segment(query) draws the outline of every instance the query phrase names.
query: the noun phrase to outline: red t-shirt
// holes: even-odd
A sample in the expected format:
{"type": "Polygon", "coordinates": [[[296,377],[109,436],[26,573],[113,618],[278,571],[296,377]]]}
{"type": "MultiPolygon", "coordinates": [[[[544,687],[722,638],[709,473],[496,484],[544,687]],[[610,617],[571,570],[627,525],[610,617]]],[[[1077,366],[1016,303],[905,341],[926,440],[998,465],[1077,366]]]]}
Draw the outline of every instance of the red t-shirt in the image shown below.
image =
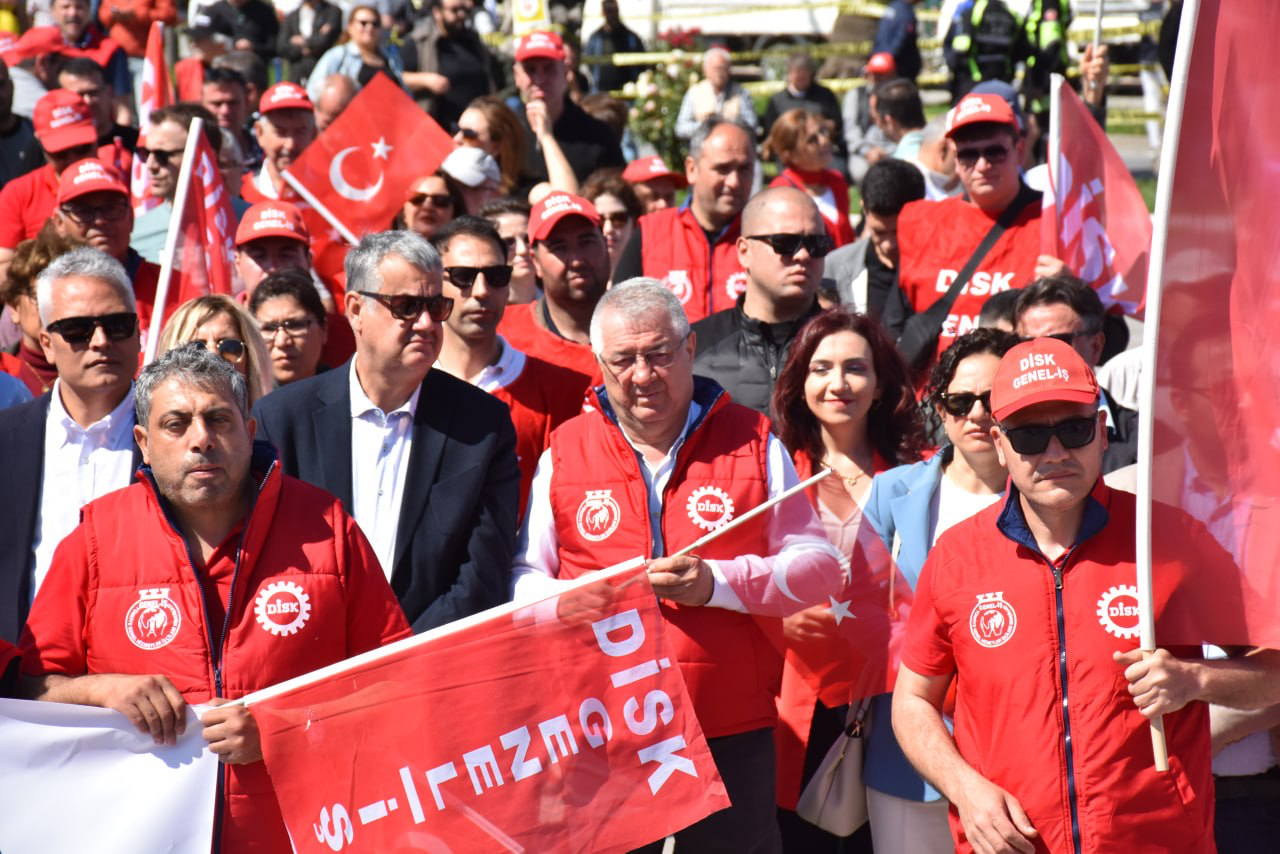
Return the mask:
{"type": "MultiPolygon", "coordinates": [[[[54,211],[59,182],[51,164],[45,162],[43,166],[12,180],[0,189],[0,248],[15,249],[21,241],[34,238],[54,211]]],[[[129,175],[132,160],[128,151],[112,143],[98,147],[98,160],[112,166],[125,176],[129,175]]]]}
{"type": "Polygon", "coordinates": [[[588,388],[602,381],[598,363],[589,345],[576,343],[563,338],[540,325],[534,313],[541,310],[539,302],[507,306],[498,330],[505,340],[525,354],[567,369],[577,375],[580,383],[576,390],[577,400],[581,403],[588,388]]]}

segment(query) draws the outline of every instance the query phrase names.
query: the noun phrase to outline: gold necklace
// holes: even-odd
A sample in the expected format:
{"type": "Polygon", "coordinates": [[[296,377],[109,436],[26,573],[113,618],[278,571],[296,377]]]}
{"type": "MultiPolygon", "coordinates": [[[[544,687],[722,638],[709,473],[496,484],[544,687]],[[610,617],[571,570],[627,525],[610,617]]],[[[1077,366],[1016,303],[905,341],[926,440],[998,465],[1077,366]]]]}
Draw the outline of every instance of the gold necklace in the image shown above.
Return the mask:
{"type": "Polygon", "coordinates": [[[844,483],[850,489],[854,488],[868,474],[863,470],[859,470],[857,475],[851,477],[843,474],[837,470],[825,457],[822,461],[827,468],[832,470],[844,483]]]}

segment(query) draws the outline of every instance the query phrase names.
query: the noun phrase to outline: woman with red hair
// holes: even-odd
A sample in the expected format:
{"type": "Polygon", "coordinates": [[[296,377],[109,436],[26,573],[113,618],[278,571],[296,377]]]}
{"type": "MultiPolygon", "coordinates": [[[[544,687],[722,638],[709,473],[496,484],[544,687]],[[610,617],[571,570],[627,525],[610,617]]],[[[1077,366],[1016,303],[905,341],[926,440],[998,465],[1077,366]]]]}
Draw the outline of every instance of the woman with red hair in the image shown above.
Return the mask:
{"type": "Polygon", "coordinates": [[[829,121],[821,114],[797,107],[785,113],[775,122],[763,147],[763,157],[777,158],[785,169],[771,182],[770,187],[792,186],[808,194],[817,205],[836,247],[853,242],[856,236],[848,215],[849,201],[849,186],[840,173],[830,167],[832,160],[832,128],[829,121]]]}

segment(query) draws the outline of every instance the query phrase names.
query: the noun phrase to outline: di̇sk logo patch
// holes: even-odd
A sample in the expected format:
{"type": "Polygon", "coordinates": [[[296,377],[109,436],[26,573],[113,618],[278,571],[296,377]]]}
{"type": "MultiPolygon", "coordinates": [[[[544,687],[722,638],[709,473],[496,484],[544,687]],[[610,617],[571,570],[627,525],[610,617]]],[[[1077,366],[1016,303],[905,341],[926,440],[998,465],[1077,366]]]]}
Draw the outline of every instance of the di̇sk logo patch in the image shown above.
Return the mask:
{"type": "Polygon", "coordinates": [[[729,298],[736,301],[737,298],[746,292],[748,280],[747,273],[739,271],[728,276],[726,280],[725,290],[729,298]]]}
{"type": "Polygon", "coordinates": [[[576,522],[579,533],[587,540],[597,542],[607,539],[617,528],[620,522],[620,507],[611,496],[611,490],[588,490],[576,513],[576,522]]]}
{"type": "Polygon", "coordinates": [[[687,304],[692,295],[692,283],[687,271],[681,270],[672,270],[663,278],[663,283],[677,298],[683,304],[687,304]]]}
{"type": "Polygon", "coordinates": [[[278,637],[293,635],[305,625],[311,613],[308,595],[300,585],[291,581],[270,582],[255,598],[254,611],[258,623],[265,630],[278,637]]]}
{"type": "Polygon", "coordinates": [[[1103,629],[1119,639],[1133,639],[1139,635],[1139,611],[1136,585],[1120,585],[1112,587],[1101,595],[1097,605],[1097,614],[1103,629]]]}
{"type": "Polygon", "coordinates": [[[705,486],[694,490],[689,496],[685,507],[693,524],[707,531],[711,531],[724,525],[732,519],[734,511],[734,503],[723,490],[712,486],[705,486]]]}
{"type": "Polygon", "coordinates": [[[1006,643],[1013,636],[1017,623],[1016,613],[1011,604],[1004,600],[1002,592],[978,594],[977,602],[970,616],[969,625],[972,636],[981,645],[988,648],[998,647],[1006,643]]]}
{"type": "Polygon", "coordinates": [[[142,650],[154,650],[169,644],[177,635],[182,623],[181,611],[168,595],[170,588],[139,589],[139,600],[131,605],[125,617],[125,629],[128,640],[142,650]]]}

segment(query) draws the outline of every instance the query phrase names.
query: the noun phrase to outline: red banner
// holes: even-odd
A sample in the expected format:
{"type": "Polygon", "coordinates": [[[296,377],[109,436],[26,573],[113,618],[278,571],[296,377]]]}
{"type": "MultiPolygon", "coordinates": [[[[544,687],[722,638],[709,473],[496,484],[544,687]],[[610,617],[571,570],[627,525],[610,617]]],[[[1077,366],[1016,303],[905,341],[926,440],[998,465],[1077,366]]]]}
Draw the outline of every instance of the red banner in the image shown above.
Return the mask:
{"type": "Polygon", "coordinates": [[[402,206],[412,181],[433,172],[454,147],[451,137],[400,88],[384,75],[376,75],[321,135],[307,147],[302,156],[286,170],[304,186],[312,198],[307,202],[319,202],[357,238],[368,233],[385,230],[402,206]]]}
{"type": "Polygon", "coordinates": [[[499,851],[573,852],[629,850],[663,837],[730,805],[664,633],[657,600],[638,561],[568,586],[562,594],[529,606],[504,606],[321,671],[319,680],[260,699],[246,698],[261,731],[265,761],[298,852],[499,851]]]}
{"type": "Polygon", "coordinates": [[[169,303],[177,306],[192,298],[211,293],[232,294],[231,277],[235,217],[225,185],[218,169],[216,156],[202,132],[197,142],[196,156],[180,224],[174,258],[174,272],[179,282],[178,292],[169,303]]]}
{"type": "Polygon", "coordinates": [[[1041,220],[1043,253],[1063,259],[1072,272],[1096,289],[1105,306],[1140,318],[1145,308],[1145,295],[1152,230],[1150,213],[1130,170],[1085,105],[1060,76],[1053,77],[1058,106],[1051,113],[1049,170],[1051,190],[1044,195],[1044,212],[1041,220]]]}
{"type": "MultiPolygon", "coordinates": [[[[153,110],[175,103],[175,98],[165,58],[163,42],[164,26],[163,22],[156,21],[151,24],[145,51],[139,106],[139,145],[144,145],[150,114],[153,110]]],[[[150,179],[144,158],[134,156],[131,165],[131,192],[135,207],[135,215],[139,216],[161,204],[161,200],[150,196],[150,179]]]]}

